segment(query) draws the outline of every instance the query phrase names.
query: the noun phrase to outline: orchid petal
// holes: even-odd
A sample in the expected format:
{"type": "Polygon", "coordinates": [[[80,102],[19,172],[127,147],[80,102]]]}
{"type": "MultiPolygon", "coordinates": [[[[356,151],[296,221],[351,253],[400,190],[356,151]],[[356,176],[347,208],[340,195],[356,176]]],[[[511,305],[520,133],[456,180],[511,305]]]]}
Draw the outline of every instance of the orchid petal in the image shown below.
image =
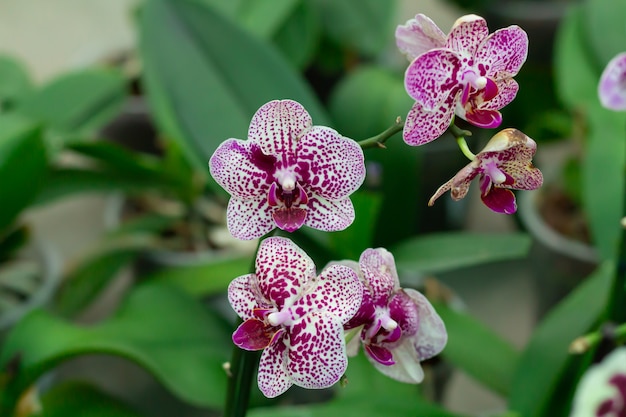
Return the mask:
{"type": "Polygon", "coordinates": [[[359,188],[365,179],[365,166],[363,152],[361,148],[354,140],[343,137],[330,127],[316,127],[309,130],[305,136],[299,141],[297,147],[298,163],[296,170],[303,182],[308,184],[314,192],[326,199],[335,200],[344,198],[351,194],[359,188]]]}
{"type": "Polygon", "coordinates": [[[419,361],[428,359],[440,353],[447,343],[447,332],[443,321],[427,298],[424,295],[413,289],[408,288],[403,290],[414,302],[418,309],[419,324],[417,333],[411,338],[414,348],[417,352],[419,361]]]}
{"type": "Polygon", "coordinates": [[[263,299],[260,294],[255,274],[248,274],[236,278],[229,284],[228,291],[228,299],[230,304],[233,309],[244,321],[255,318],[254,311],[260,308],[269,308],[271,305],[263,299]]]}
{"type": "Polygon", "coordinates": [[[484,110],[500,110],[514,100],[519,89],[518,83],[512,78],[505,79],[496,81],[497,93],[493,98],[484,100],[478,107],[484,110]]]}
{"type": "Polygon", "coordinates": [[[406,24],[398,26],[395,33],[396,41],[399,50],[411,61],[423,53],[435,48],[442,48],[445,44],[446,36],[436,24],[428,17],[422,14],[417,14],[415,18],[407,21],[406,24]]]}
{"type": "Polygon", "coordinates": [[[371,292],[372,302],[376,304],[386,303],[388,299],[394,290],[399,289],[399,282],[394,258],[392,254],[383,248],[376,249],[367,249],[360,255],[359,264],[371,292]]]}
{"type": "Polygon", "coordinates": [[[332,201],[317,195],[312,195],[309,200],[308,207],[309,209],[305,223],[309,227],[324,231],[333,231],[344,230],[354,221],[355,215],[354,208],[350,199],[348,198],[332,201]]]}
{"type": "Polygon", "coordinates": [[[484,67],[485,74],[496,81],[503,79],[512,77],[516,75],[526,60],[528,52],[528,37],[525,31],[517,26],[513,25],[506,28],[500,29],[489,35],[481,47],[476,53],[476,60],[484,67]]]}
{"type": "Polygon", "coordinates": [[[287,370],[291,379],[296,385],[306,388],[320,389],[330,387],[340,379],[347,367],[347,358],[342,325],[335,315],[324,311],[314,311],[305,316],[291,327],[289,343],[287,370]]]}
{"type": "Polygon", "coordinates": [[[289,208],[284,208],[273,211],[272,215],[275,222],[277,226],[281,229],[291,233],[300,228],[304,224],[307,214],[307,210],[294,207],[289,208]]]}
{"type": "Polygon", "coordinates": [[[481,195],[482,202],[493,211],[498,213],[507,214],[512,214],[516,212],[517,206],[515,196],[511,190],[497,187],[492,187],[490,191],[485,195],[481,195]]]}
{"type": "Polygon", "coordinates": [[[458,54],[454,51],[447,49],[434,49],[419,56],[408,67],[405,74],[405,88],[408,94],[420,104],[427,111],[439,111],[439,107],[445,102],[449,102],[452,96],[456,102],[456,97],[460,90],[459,78],[460,76],[459,72],[461,68],[461,60],[458,54]]]}
{"type": "Polygon", "coordinates": [[[310,279],[315,276],[315,265],[309,256],[289,239],[280,237],[270,237],[263,241],[258,251],[256,261],[256,276],[261,294],[277,306],[280,311],[286,306],[291,306],[302,294],[303,288],[310,279]]]}
{"type": "Polygon", "coordinates": [[[502,120],[502,116],[500,112],[496,110],[476,109],[477,110],[467,111],[462,118],[475,126],[483,128],[495,128],[501,125],[502,120]]]}
{"type": "Polygon", "coordinates": [[[286,367],[287,355],[287,349],[282,339],[278,339],[264,350],[260,359],[257,378],[259,388],[264,395],[269,398],[274,398],[283,393],[294,384],[287,373],[286,367]]]}
{"type": "Polygon", "coordinates": [[[254,351],[264,349],[270,345],[274,335],[262,320],[252,318],[243,322],[234,332],[232,338],[235,345],[245,350],[254,351]]]}
{"type": "Polygon", "coordinates": [[[422,382],[424,378],[424,373],[420,363],[418,355],[410,339],[405,339],[402,343],[393,349],[393,357],[395,364],[387,366],[380,363],[368,355],[366,355],[368,359],[378,371],[387,376],[401,382],[416,384],[422,382]]]}
{"type": "Polygon", "coordinates": [[[528,161],[522,162],[517,162],[513,161],[502,164],[501,169],[513,178],[513,184],[509,185],[501,185],[505,188],[511,188],[521,190],[534,190],[540,187],[543,183],[543,176],[541,171],[528,161]]]}
{"type": "Polygon", "coordinates": [[[295,163],[295,149],[297,141],[312,124],[312,120],[309,114],[300,103],[292,100],[275,100],[265,104],[256,112],[251,121],[248,132],[248,138],[257,142],[265,154],[270,155],[279,156],[282,158],[281,163],[290,165],[295,163]]]}
{"type": "Polygon", "coordinates": [[[485,19],[477,15],[469,14],[461,17],[455,22],[447,39],[445,47],[453,50],[469,58],[473,57],[476,53],[483,40],[490,34],[485,19]]]}
{"type": "Polygon", "coordinates": [[[365,346],[365,350],[370,358],[382,365],[389,366],[394,364],[393,355],[389,349],[379,346],[368,344],[365,346]]]}
{"type": "Polygon", "coordinates": [[[626,110],[626,52],[617,55],[608,63],[603,72],[598,87],[598,95],[603,106],[612,110],[626,110]]]}
{"type": "MultiPolygon", "coordinates": [[[[415,103],[406,118],[405,125],[403,129],[403,139],[408,145],[417,146],[426,144],[436,139],[445,133],[452,121],[454,113],[455,97],[451,97],[441,105],[437,111],[426,111],[419,103],[415,103]]],[[[460,94],[460,88],[457,94],[460,94]]]]}
{"type": "Polygon", "coordinates": [[[228,139],[219,146],[209,160],[210,173],[219,185],[223,187],[232,196],[243,199],[247,199],[262,195],[269,189],[269,184],[272,180],[273,168],[273,157],[269,157],[263,154],[258,144],[252,141],[246,141],[235,139],[228,139]]]}
{"type": "Polygon", "coordinates": [[[273,208],[269,205],[266,196],[259,196],[259,198],[250,200],[243,200],[232,196],[228,203],[227,212],[227,226],[229,231],[236,239],[249,240],[261,237],[270,231],[275,227],[275,223],[272,217],[273,208]]]}
{"type": "Polygon", "coordinates": [[[323,270],[315,281],[315,286],[310,288],[305,295],[294,304],[294,308],[301,306],[305,308],[313,308],[331,313],[343,324],[353,317],[360,307],[363,296],[363,286],[356,273],[349,267],[335,264],[329,266],[323,270]]]}

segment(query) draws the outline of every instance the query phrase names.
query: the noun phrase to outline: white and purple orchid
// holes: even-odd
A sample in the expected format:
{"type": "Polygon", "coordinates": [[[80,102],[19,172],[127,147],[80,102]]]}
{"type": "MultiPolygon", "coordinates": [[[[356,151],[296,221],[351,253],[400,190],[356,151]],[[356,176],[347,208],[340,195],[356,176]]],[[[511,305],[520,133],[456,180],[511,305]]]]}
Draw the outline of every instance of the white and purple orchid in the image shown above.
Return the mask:
{"type": "Polygon", "coordinates": [[[476,126],[486,128],[498,127],[502,120],[499,110],[515,99],[519,86],[513,78],[518,72],[526,59],[528,51],[528,37],[520,27],[513,25],[490,34],[485,19],[476,15],[468,15],[458,18],[447,37],[433,21],[424,15],[419,14],[396,30],[397,46],[411,61],[405,75],[405,88],[415,103],[406,118],[403,134],[406,143],[413,146],[425,144],[441,136],[451,123],[455,114],[476,126]]]}
{"type": "Polygon", "coordinates": [[[598,87],[598,95],[603,106],[609,109],[619,111],[626,110],[626,51],[617,55],[608,63],[603,72],[598,87]]]}
{"type": "Polygon", "coordinates": [[[531,161],[537,147],[535,141],[518,130],[510,128],[501,131],[494,135],[481,152],[477,154],[471,162],[462,169],[450,180],[441,186],[431,198],[429,202],[429,207],[433,205],[436,200],[447,191],[451,190],[451,197],[455,200],[459,200],[465,197],[469,189],[471,181],[479,175],[482,202],[492,210],[499,213],[512,214],[516,212],[517,208],[515,197],[511,189],[522,190],[533,190],[539,188],[543,182],[543,176],[540,170],[533,165],[531,161]]]}
{"type": "Polygon", "coordinates": [[[314,263],[307,254],[289,239],[271,236],[261,243],[256,259],[256,273],[241,276],[232,281],[228,289],[228,296],[231,306],[244,321],[233,334],[233,342],[244,350],[263,350],[258,371],[258,386],[264,395],[271,398],[281,394],[294,384],[306,388],[316,389],[329,387],[338,381],[346,370],[347,362],[343,326],[359,309],[363,295],[363,287],[355,271],[343,265],[329,266],[316,276],[314,263]]]}
{"type": "Polygon", "coordinates": [[[620,347],[611,352],[602,362],[591,367],[582,377],[575,394],[572,410],[570,417],[626,417],[626,347],[620,347]]]}
{"type": "Polygon", "coordinates": [[[227,227],[234,237],[245,240],[261,237],[276,226],[291,233],[304,225],[324,231],[344,230],[353,222],[355,214],[349,195],[359,188],[365,177],[364,155],[360,147],[354,140],[343,137],[330,127],[312,126],[311,117],[301,104],[291,100],[276,100],[263,105],[253,117],[248,132],[248,140],[228,139],[219,146],[210,159],[209,164],[211,175],[231,196],[227,211],[227,227]]]}
{"type": "Polygon", "coordinates": [[[342,261],[341,264],[349,266],[357,271],[364,285],[363,302],[358,312],[345,326],[346,330],[360,329],[360,336],[353,339],[349,345],[349,356],[355,355],[358,350],[359,340],[363,345],[368,359],[382,373],[397,380],[408,383],[419,383],[424,379],[424,375],[420,362],[441,352],[447,341],[445,325],[428,300],[416,290],[400,288],[395,262],[392,254],[383,248],[364,250],[358,263],[351,261],[342,261]]]}

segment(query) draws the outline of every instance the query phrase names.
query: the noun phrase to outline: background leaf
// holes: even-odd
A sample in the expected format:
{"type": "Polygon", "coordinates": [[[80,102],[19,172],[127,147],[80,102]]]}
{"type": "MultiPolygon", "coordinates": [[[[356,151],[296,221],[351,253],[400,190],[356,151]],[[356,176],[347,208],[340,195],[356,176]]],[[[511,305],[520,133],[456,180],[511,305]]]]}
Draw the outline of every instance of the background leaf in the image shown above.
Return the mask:
{"type": "Polygon", "coordinates": [[[25,67],[19,61],[8,56],[0,55],[0,107],[4,111],[13,109],[18,104],[19,100],[31,91],[33,87],[30,77],[25,67]]]}
{"type": "Polygon", "coordinates": [[[626,0],[587,0],[583,3],[583,11],[585,18],[583,21],[585,32],[589,40],[590,51],[596,62],[603,66],[616,55],[626,49],[625,43],[626,35],[626,25],[624,22],[624,16],[626,16],[626,0]]]}
{"type": "Polygon", "coordinates": [[[390,249],[394,255],[398,269],[404,270],[417,271],[424,273],[439,273],[495,261],[523,258],[530,248],[531,240],[529,236],[519,233],[495,234],[479,234],[463,232],[451,232],[447,233],[437,233],[419,236],[402,242],[390,249]]]}
{"type": "Polygon", "coordinates": [[[139,417],[139,415],[129,407],[94,387],[84,383],[65,383],[60,385],[56,385],[46,392],[42,399],[43,412],[37,415],[41,417],[66,417],[70,416],[91,417],[139,417]]]}

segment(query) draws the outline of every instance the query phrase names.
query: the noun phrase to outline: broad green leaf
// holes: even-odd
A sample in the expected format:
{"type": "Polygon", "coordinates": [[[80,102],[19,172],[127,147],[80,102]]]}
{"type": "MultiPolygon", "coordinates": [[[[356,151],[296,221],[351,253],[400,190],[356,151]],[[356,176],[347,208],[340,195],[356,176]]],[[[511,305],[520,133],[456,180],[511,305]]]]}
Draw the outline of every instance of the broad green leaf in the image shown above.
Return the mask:
{"type": "Polygon", "coordinates": [[[574,339],[587,333],[597,321],[603,312],[609,293],[614,269],[610,262],[605,262],[581,285],[551,311],[535,330],[529,343],[519,361],[511,386],[511,393],[509,397],[509,409],[517,412],[526,417],[546,417],[560,415],[567,415],[583,358],[568,354],[568,347],[574,339]]]}
{"type": "Polygon", "coordinates": [[[312,91],[274,48],[241,29],[208,5],[191,0],[149,0],[142,10],[140,24],[141,52],[148,97],[158,125],[169,138],[180,143],[185,155],[206,173],[206,162],[220,143],[229,138],[246,138],[250,120],[259,107],[271,100],[290,98],[298,101],[309,111],[315,124],[326,124],[327,119],[312,91]]]}
{"type": "Polygon", "coordinates": [[[306,0],[300,0],[292,14],[276,32],[272,39],[274,43],[290,62],[298,68],[305,68],[311,61],[314,57],[321,35],[321,22],[316,10],[310,1],[306,0]]]}
{"type": "Polygon", "coordinates": [[[583,21],[584,26],[583,30],[588,39],[589,51],[596,59],[593,61],[605,66],[616,54],[626,51],[626,24],[623,17],[626,16],[626,0],[587,0],[582,4],[582,8],[585,18],[583,21]]]}
{"type": "Polygon", "coordinates": [[[583,24],[584,20],[583,10],[579,7],[571,7],[570,11],[563,20],[558,30],[555,42],[555,80],[557,84],[557,92],[561,100],[569,107],[575,109],[587,107],[589,103],[597,101],[597,85],[600,75],[599,69],[593,63],[584,36],[583,24]]]}
{"type": "Polygon", "coordinates": [[[30,230],[25,226],[21,225],[12,230],[8,230],[6,234],[0,236],[0,262],[1,262],[14,254],[27,243],[30,237],[30,230]]]}
{"type": "Polygon", "coordinates": [[[67,417],[71,416],[90,417],[139,417],[140,415],[126,405],[95,387],[85,383],[71,382],[66,382],[62,384],[53,386],[50,390],[46,392],[42,399],[43,412],[37,416],[44,417],[67,417]]]}
{"type": "Polygon", "coordinates": [[[530,247],[531,241],[527,235],[519,233],[499,234],[479,234],[460,232],[450,232],[448,233],[438,233],[419,236],[402,242],[390,249],[394,256],[399,269],[418,271],[425,273],[439,273],[461,268],[497,261],[523,258],[527,253],[530,247]]]}
{"type": "Polygon", "coordinates": [[[513,346],[483,324],[466,313],[460,312],[444,305],[439,304],[435,306],[437,311],[445,323],[448,334],[448,342],[441,355],[456,367],[462,370],[486,387],[498,394],[505,396],[509,394],[511,382],[520,356],[513,346]]]}
{"type": "Polygon", "coordinates": [[[20,117],[10,114],[2,114],[0,118],[0,179],[0,195],[2,199],[0,206],[0,236],[11,224],[21,211],[27,207],[35,198],[43,182],[48,169],[46,149],[39,129],[31,123],[20,117]]]}
{"type": "Polygon", "coordinates": [[[291,16],[298,5],[303,0],[274,0],[270,2],[263,0],[243,0],[240,4],[237,13],[237,19],[244,27],[257,36],[263,39],[269,39],[278,32],[280,28],[290,20],[291,16]]]}
{"type": "Polygon", "coordinates": [[[64,75],[36,90],[20,101],[17,111],[42,122],[58,131],[74,133],[78,131],[87,132],[94,132],[115,116],[121,108],[126,97],[125,86],[125,80],[120,72],[106,69],[90,69],[64,75]]]}
{"type": "Polygon", "coordinates": [[[161,383],[182,400],[197,406],[213,408],[220,408],[225,397],[226,376],[221,365],[228,360],[231,347],[231,329],[216,315],[210,314],[194,298],[171,286],[162,284],[147,283],[133,289],[128,298],[114,316],[102,323],[88,327],[81,327],[61,320],[42,311],[34,312],[21,321],[8,336],[0,353],[0,370],[4,368],[16,354],[20,354],[20,371],[17,378],[10,383],[5,390],[0,390],[0,413],[7,404],[7,398],[29,386],[39,375],[53,368],[62,361],[83,354],[101,353],[121,356],[137,363],[153,374],[161,383]]]}
{"type": "Polygon", "coordinates": [[[364,250],[373,246],[373,241],[376,222],[379,214],[382,201],[380,195],[369,192],[362,191],[352,194],[350,197],[355,209],[356,216],[352,225],[343,231],[333,233],[329,235],[329,244],[335,255],[339,259],[347,259],[358,260],[361,254],[364,250]]]}
{"type": "Polygon", "coordinates": [[[114,235],[107,237],[98,242],[97,246],[81,257],[80,261],[75,264],[65,276],[63,284],[58,293],[55,302],[55,311],[64,316],[72,316],[80,312],[92,302],[110,282],[122,268],[129,264],[140,252],[158,247],[158,239],[152,234],[142,233],[114,235]]]}
{"type": "Polygon", "coordinates": [[[619,225],[624,212],[624,195],[626,188],[626,179],[624,174],[626,170],[626,114],[605,109],[598,103],[589,107],[589,126],[585,152],[582,169],[582,187],[583,203],[587,213],[594,244],[597,248],[602,259],[612,259],[616,256],[622,231],[619,225]]]}
{"type": "Polygon", "coordinates": [[[225,292],[228,286],[233,279],[239,276],[244,275],[250,272],[250,266],[253,260],[253,254],[233,257],[214,256],[204,259],[199,259],[196,263],[183,266],[165,268],[161,268],[143,277],[144,279],[164,282],[177,287],[196,297],[200,297],[212,295],[225,292]]]}
{"type": "Polygon", "coordinates": [[[33,88],[31,79],[21,62],[8,56],[0,56],[0,108],[4,111],[12,109],[19,101],[23,97],[29,93],[33,88]]]}
{"type": "Polygon", "coordinates": [[[392,0],[345,0],[341,1],[325,0],[315,0],[315,4],[319,8],[326,31],[338,42],[348,48],[355,48],[361,53],[368,56],[375,56],[387,45],[393,40],[394,27],[396,23],[393,19],[396,11],[396,2],[392,0]]]}
{"type": "MultiPolygon", "coordinates": [[[[370,149],[365,152],[368,170],[365,186],[381,194],[382,198],[381,216],[378,217],[374,239],[377,246],[387,246],[413,235],[417,231],[420,214],[420,207],[425,206],[426,199],[420,203],[421,179],[419,173],[420,163],[420,150],[416,148],[408,149],[399,132],[386,143],[387,149],[370,149]]],[[[401,75],[377,67],[364,67],[354,71],[341,81],[331,95],[329,107],[337,128],[343,135],[360,140],[379,134],[394,124],[397,117],[405,117],[414,102],[406,93],[401,75]]]]}

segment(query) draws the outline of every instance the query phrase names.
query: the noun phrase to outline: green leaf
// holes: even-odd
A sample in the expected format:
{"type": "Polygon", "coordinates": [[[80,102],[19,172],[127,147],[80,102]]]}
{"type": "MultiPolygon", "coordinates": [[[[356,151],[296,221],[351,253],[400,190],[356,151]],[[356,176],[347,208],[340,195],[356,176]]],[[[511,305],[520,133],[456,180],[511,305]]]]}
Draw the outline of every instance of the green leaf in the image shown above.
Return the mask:
{"type": "Polygon", "coordinates": [[[8,336],[0,353],[0,370],[19,352],[20,358],[20,372],[5,390],[0,390],[0,412],[7,412],[1,408],[7,406],[7,398],[21,392],[34,382],[36,378],[62,361],[79,355],[98,353],[117,355],[135,362],[153,374],[161,383],[182,400],[197,406],[213,408],[221,407],[225,396],[226,376],[221,365],[228,360],[231,347],[231,329],[217,316],[209,313],[195,299],[171,286],[161,284],[147,283],[133,289],[128,298],[113,317],[102,323],[88,327],[80,327],[61,320],[42,311],[34,312],[17,324],[8,336]]]}
{"type": "Polygon", "coordinates": [[[375,56],[387,45],[393,40],[394,26],[393,18],[395,18],[396,2],[392,0],[345,0],[341,1],[325,0],[316,0],[315,4],[319,7],[326,31],[338,42],[350,48],[355,48],[361,53],[368,56],[375,56]]]}
{"type": "Polygon", "coordinates": [[[4,111],[12,109],[19,101],[23,97],[29,93],[33,87],[30,77],[22,63],[8,56],[0,56],[0,107],[4,111]]]}
{"type": "Polygon", "coordinates": [[[139,417],[140,415],[134,411],[128,406],[93,386],[84,383],[70,382],[66,382],[62,384],[53,386],[50,390],[46,392],[42,399],[43,412],[37,415],[41,417],[66,417],[70,416],[91,417],[139,417]]]}
{"type": "Polygon", "coordinates": [[[235,25],[210,7],[191,0],[149,0],[145,5],[140,18],[141,51],[148,97],[158,125],[168,137],[180,143],[185,155],[206,173],[206,162],[220,143],[229,138],[246,138],[248,126],[253,115],[263,104],[274,99],[290,98],[298,101],[309,111],[315,124],[326,124],[327,118],[312,91],[276,50],[235,25]]]}
{"type": "Polygon", "coordinates": [[[120,72],[106,69],[89,69],[70,74],[64,75],[39,89],[35,90],[21,101],[17,109],[20,113],[33,118],[61,132],[94,132],[115,116],[121,108],[126,97],[125,86],[125,80],[120,72]]]}
{"type": "Polygon", "coordinates": [[[22,225],[10,230],[4,235],[0,236],[0,262],[1,262],[14,254],[27,243],[30,237],[30,231],[27,227],[22,225]]]}
{"type": "Polygon", "coordinates": [[[81,257],[80,261],[74,265],[64,278],[64,282],[57,295],[55,302],[55,311],[64,316],[72,316],[80,312],[92,302],[110,282],[122,268],[129,264],[140,252],[158,247],[158,241],[154,235],[137,233],[110,236],[98,242],[97,246],[81,257]]]}
{"type": "Polygon", "coordinates": [[[574,339],[587,333],[601,316],[605,307],[614,270],[613,265],[607,262],[603,264],[580,286],[552,310],[535,330],[529,343],[519,361],[511,387],[511,394],[509,398],[509,409],[518,412],[525,417],[546,417],[560,415],[567,415],[571,400],[579,375],[582,359],[568,354],[568,347],[574,339]]]}
{"type": "Polygon", "coordinates": [[[309,0],[300,0],[293,13],[279,29],[272,38],[274,43],[292,64],[301,69],[306,67],[315,56],[316,49],[320,41],[321,33],[321,26],[320,19],[315,8],[309,0]]]}
{"type": "Polygon", "coordinates": [[[375,229],[375,225],[379,214],[382,201],[380,195],[369,192],[362,191],[351,194],[351,200],[354,206],[356,215],[355,220],[350,227],[342,231],[333,233],[329,235],[329,243],[330,247],[334,252],[336,257],[340,259],[349,259],[358,260],[361,254],[364,250],[373,246],[373,241],[375,229]]]}
{"type": "Polygon", "coordinates": [[[19,213],[31,203],[39,191],[47,171],[47,162],[46,149],[41,135],[41,131],[31,123],[20,117],[10,114],[1,114],[0,119],[0,179],[0,195],[2,199],[0,206],[0,235],[15,220],[19,213]]]}
{"type": "Polygon", "coordinates": [[[625,48],[626,32],[626,26],[624,23],[624,16],[626,16],[626,0],[587,0],[582,3],[582,8],[585,18],[583,21],[585,33],[589,41],[591,51],[596,59],[595,62],[605,65],[618,53],[624,52],[625,48]]]}
{"type": "Polygon", "coordinates": [[[613,259],[617,253],[621,231],[619,225],[624,212],[624,191],[626,187],[626,179],[624,174],[626,169],[626,113],[611,111],[603,108],[598,104],[589,107],[589,126],[585,153],[582,170],[582,186],[583,204],[587,212],[594,245],[598,249],[601,259],[613,259]]]}
{"type": "Polygon", "coordinates": [[[498,394],[505,396],[509,394],[511,382],[520,356],[513,346],[483,324],[467,314],[457,311],[445,305],[439,304],[434,306],[445,323],[448,334],[448,342],[442,354],[449,362],[465,372],[486,387],[498,394]]]}
{"type": "Polygon", "coordinates": [[[594,64],[591,53],[586,46],[587,45],[584,35],[583,23],[585,19],[582,8],[572,6],[559,27],[555,41],[555,80],[557,84],[557,92],[561,100],[571,109],[585,108],[591,103],[598,101],[597,94],[597,86],[600,76],[600,71],[594,64]]]}
{"type": "Polygon", "coordinates": [[[143,278],[156,281],[164,282],[177,287],[196,297],[207,296],[225,292],[232,280],[237,277],[249,273],[250,267],[253,260],[253,254],[247,256],[225,257],[208,257],[204,260],[200,259],[196,263],[183,266],[165,268],[161,268],[149,274],[143,278]]]}
{"type": "Polygon", "coordinates": [[[527,235],[519,233],[497,234],[479,234],[460,232],[451,232],[449,233],[439,233],[420,236],[402,242],[391,249],[399,269],[418,271],[425,273],[439,273],[461,268],[497,261],[523,258],[530,248],[531,240],[527,235]]]}

